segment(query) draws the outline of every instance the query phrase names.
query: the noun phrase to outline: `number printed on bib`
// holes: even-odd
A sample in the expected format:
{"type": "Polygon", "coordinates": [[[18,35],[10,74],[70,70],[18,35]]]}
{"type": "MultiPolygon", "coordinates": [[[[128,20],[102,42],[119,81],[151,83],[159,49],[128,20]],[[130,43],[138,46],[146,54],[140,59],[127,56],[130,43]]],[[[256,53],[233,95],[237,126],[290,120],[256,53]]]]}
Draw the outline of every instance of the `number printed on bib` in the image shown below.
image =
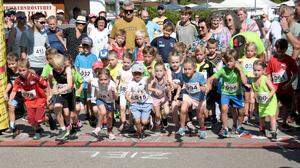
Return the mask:
{"type": "Polygon", "coordinates": [[[124,95],[126,91],[127,87],[123,85],[121,85],[120,84],[119,89],[120,94],[124,95]]]}
{"type": "Polygon", "coordinates": [[[85,82],[86,81],[90,81],[88,80],[92,79],[93,76],[92,69],[79,68],[81,69],[79,71],[85,82]]]}
{"type": "Polygon", "coordinates": [[[46,53],[46,48],[43,46],[35,46],[33,49],[33,51],[34,59],[39,60],[45,62],[46,60],[45,51],[46,53]]]}
{"type": "Polygon", "coordinates": [[[139,103],[143,103],[147,101],[148,97],[146,92],[142,90],[138,91],[132,92],[131,100],[132,98],[133,100],[138,102],[139,103]]]}
{"type": "Polygon", "coordinates": [[[269,98],[269,93],[267,92],[261,92],[263,93],[259,93],[257,97],[257,102],[260,104],[266,104],[268,102],[269,98]]]}
{"type": "Polygon", "coordinates": [[[233,93],[237,91],[238,89],[238,84],[236,83],[230,83],[224,82],[224,89],[230,93],[233,93]]]}
{"type": "Polygon", "coordinates": [[[282,83],[288,81],[288,77],[286,71],[282,69],[281,71],[275,73],[274,71],[272,74],[273,83],[278,84],[278,83],[282,83]]]}
{"type": "Polygon", "coordinates": [[[186,83],[186,91],[190,94],[194,94],[200,92],[200,87],[199,83],[186,83]]]}
{"type": "MultiPolygon", "coordinates": [[[[57,89],[61,89],[67,87],[67,84],[57,84],[57,89]]],[[[69,90],[67,90],[61,93],[62,94],[66,94],[71,92],[70,88],[69,90]]]]}
{"type": "Polygon", "coordinates": [[[26,98],[30,99],[31,100],[35,98],[36,96],[36,91],[34,90],[29,90],[31,91],[26,91],[22,92],[22,95],[26,98]]]}

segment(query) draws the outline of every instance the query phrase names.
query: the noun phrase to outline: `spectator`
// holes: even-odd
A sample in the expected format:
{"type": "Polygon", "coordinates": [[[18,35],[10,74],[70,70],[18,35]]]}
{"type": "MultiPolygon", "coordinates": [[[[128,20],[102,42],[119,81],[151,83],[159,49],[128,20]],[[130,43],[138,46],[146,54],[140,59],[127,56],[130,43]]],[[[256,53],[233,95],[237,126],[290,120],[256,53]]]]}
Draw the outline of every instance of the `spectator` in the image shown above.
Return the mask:
{"type": "Polygon", "coordinates": [[[21,58],[28,58],[31,68],[32,69],[39,75],[40,75],[46,62],[46,58],[45,55],[46,49],[50,47],[47,34],[45,30],[46,19],[44,14],[40,13],[35,13],[31,18],[33,23],[33,27],[29,30],[22,33],[20,40],[21,54],[21,58]]]}
{"type": "MultiPolygon", "coordinates": [[[[114,44],[115,43],[114,36],[115,38],[115,33],[120,29],[124,29],[126,32],[126,48],[130,49],[134,49],[135,45],[135,35],[136,31],[141,30],[147,32],[146,26],[143,20],[134,16],[133,11],[134,13],[134,5],[132,1],[130,0],[125,0],[123,4],[123,10],[125,14],[123,18],[119,19],[116,20],[113,28],[110,35],[110,44],[114,44]]],[[[146,39],[147,43],[149,43],[148,34],[146,34],[146,39]]]]}
{"type": "Polygon", "coordinates": [[[24,31],[28,31],[29,29],[29,28],[26,23],[26,16],[24,12],[18,11],[16,14],[17,25],[14,27],[12,27],[10,32],[9,33],[8,41],[7,44],[8,48],[8,52],[13,52],[19,55],[20,55],[21,51],[20,48],[20,44],[19,46],[21,36],[24,31]]]}
{"type": "Polygon", "coordinates": [[[300,35],[300,24],[295,21],[294,16],[294,12],[292,8],[288,6],[284,6],[286,7],[281,8],[279,12],[279,13],[281,20],[280,24],[282,28],[284,35],[283,33],[282,37],[288,40],[288,48],[286,52],[286,54],[291,56],[296,59],[298,56],[299,58],[300,43],[300,39],[299,41],[300,35]]]}
{"type": "Polygon", "coordinates": [[[81,13],[81,9],[77,7],[74,7],[72,12],[73,14],[73,18],[71,18],[71,21],[70,19],[69,24],[74,24],[75,26],[77,18],[81,13]]]}
{"type": "Polygon", "coordinates": [[[207,41],[212,37],[212,33],[210,31],[210,27],[207,23],[206,20],[202,19],[200,21],[199,19],[198,25],[199,31],[199,35],[195,41],[194,41],[192,46],[191,51],[194,51],[196,47],[196,46],[201,45],[207,46],[205,45],[207,45],[207,41]]]}
{"type": "Polygon", "coordinates": [[[50,46],[53,48],[57,49],[58,52],[64,55],[65,55],[66,49],[62,36],[62,34],[63,30],[57,27],[57,20],[55,16],[49,16],[47,20],[48,27],[47,32],[48,37],[50,46]]]}
{"type": "Polygon", "coordinates": [[[198,35],[198,33],[195,25],[191,24],[190,18],[191,19],[192,12],[191,8],[187,7],[185,7],[185,8],[181,10],[181,20],[177,23],[175,32],[176,30],[177,40],[180,42],[184,42],[187,46],[191,46],[196,39],[198,35]]]}
{"type": "Polygon", "coordinates": [[[200,17],[197,13],[194,17],[194,20],[192,20],[192,24],[194,24],[197,28],[198,24],[199,20],[200,22],[200,17]]]}
{"type": "Polygon", "coordinates": [[[87,37],[87,35],[85,31],[86,21],[86,17],[81,15],[79,15],[76,20],[75,28],[70,27],[63,30],[63,37],[66,38],[66,43],[67,53],[72,59],[74,61],[76,56],[78,55],[77,47],[81,44],[81,42],[84,37],[87,37]]]}
{"type": "Polygon", "coordinates": [[[64,10],[60,9],[58,9],[56,13],[57,25],[59,25],[59,26],[63,24],[67,24],[68,23],[65,18],[64,14],[64,10]]]}
{"type": "Polygon", "coordinates": [[[269,30],[271,26],[271,22],[270,22],[267,14],[265,13],[263,13],[261,17],[261,18],[263,22],[263,30],[266,35],[269,30]]]}
{"type": "Polygon", "coordinates": [[[158,24],[160,27],[161,33],[163,29],[164,20],[165,20],[168,18],[164,16],[165,10],[165,8],[163,4],[161,4],[157,7],[157,11],[158,17],[153,18],[152,22],[153,20],[153,22],[158,24]]]}
{"type": "Polygon", "coordinates": [[[95,24],[95,23],[97,16],[94,14],[89,14],[88,19],[87,32],[88,36],[92,30],[95,29],[96,29],[95,24]]]}
{"type": "Polygon", "coordinates": [[[152,21],[150,21],[149,16],[149,14],[147,10],[142,10],[141,13],[141,20],[142,18],[145,22],[147,30],[149,37],[150,43],[156,36],[154,35],[157,35],[160,30],[160,26],[156,23],[152,21]]]}
{"type": "Polygon", "coordinates": [[[229,29],[231,36],[231,37],[239,33],[240,31],[240,26],[237,16],[234,12],[229,12],[225,14],[225,26],[229,29]]]}
{"type": "Polygon", "coordinates": [[[237,14],[241,25],[241,32],[252,31],[252,32],[256,32],[260,38],[261,34],[259,28],[257,24],[254,19],[247,18],[247,12],[245,8],[241,8],[237,10],[237,14]]]}
{"type": "MultiPolygon", "coordinates": [[[[106,28],[108,29],[109,33],[110,34],[113,27],[113,21],[110,20],[107,16],[107,15],[106,11],[100,11],[99,14],[99,16],[102,16],[106,18],[107,20],[107,24],[106,28]]],[[[117,16],[116,17],[117,19],[117,16]]]]}

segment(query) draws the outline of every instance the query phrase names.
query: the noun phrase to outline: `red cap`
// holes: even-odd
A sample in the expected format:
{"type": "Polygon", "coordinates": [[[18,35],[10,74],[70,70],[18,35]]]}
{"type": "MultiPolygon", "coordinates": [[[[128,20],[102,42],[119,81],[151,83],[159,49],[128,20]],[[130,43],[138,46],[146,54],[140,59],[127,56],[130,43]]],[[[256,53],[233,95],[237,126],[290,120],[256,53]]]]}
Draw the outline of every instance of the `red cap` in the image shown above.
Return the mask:
{"type": "Polygon", "coordinates": [[[100,69],[104,67],[103,63],[100,61],[96,61],[95,63],[94,61],[92,68],[95,69],[100,68],[100,69]]]}

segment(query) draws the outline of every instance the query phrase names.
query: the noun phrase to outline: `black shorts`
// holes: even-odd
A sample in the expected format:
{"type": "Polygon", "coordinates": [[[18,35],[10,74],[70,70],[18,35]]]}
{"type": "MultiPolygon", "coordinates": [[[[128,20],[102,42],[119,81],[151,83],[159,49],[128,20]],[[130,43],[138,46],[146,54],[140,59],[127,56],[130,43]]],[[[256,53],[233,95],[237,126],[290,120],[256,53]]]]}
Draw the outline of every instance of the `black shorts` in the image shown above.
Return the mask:
{"type": "Polygon", "coordinates": [[[56,103],[64,105],[63,106],[63,108],[67,108],[71,111],[74,111],[75,109],[75,97],[73,92],[71,93],[64,94],[58,95],[54,95],[51,100],[51,103],[56,104],[56,103]]]}
{"type": "Polygon", "coordinates": [[[215,103],[216,103],[220,104],[221,96],[217,91],[218,90],[212,90],[207,94],[206,101],[206,106],[207,110],[213,110],[215,107],[215,103]]]}

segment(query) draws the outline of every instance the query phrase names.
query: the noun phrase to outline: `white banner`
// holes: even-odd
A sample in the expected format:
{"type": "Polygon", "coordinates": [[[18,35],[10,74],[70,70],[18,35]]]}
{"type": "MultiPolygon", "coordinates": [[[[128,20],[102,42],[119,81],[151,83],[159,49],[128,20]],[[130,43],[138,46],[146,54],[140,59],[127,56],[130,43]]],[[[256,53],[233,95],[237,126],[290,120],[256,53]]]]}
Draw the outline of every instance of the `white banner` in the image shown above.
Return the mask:
{"type": "Polygon", "coordinates": [[[25,12],[26,16],[30,16],[35,13],[37,12],[41,12],[45,14],[47,16],[56,15],[56,8],[53,4],[49,3],[5,3],[4,6],[4,10],[13,9],[17,11],[21,11],[25,12]]]}

